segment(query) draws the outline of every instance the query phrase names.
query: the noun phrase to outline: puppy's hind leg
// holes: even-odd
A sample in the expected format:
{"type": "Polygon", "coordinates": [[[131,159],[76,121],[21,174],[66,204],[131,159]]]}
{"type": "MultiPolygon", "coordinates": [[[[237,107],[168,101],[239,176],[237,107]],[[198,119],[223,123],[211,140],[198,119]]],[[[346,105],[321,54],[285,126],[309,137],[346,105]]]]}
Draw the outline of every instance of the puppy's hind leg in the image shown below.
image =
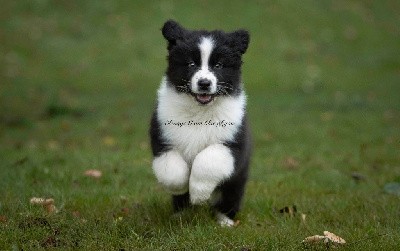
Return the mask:
{"type": "Polygon", "coordinates": [[[230,227],[234,225],[234,221],[233,220],[236,215],[240,209],[241,201],[244,193],[245,177],[238,177],[235,179],[227,182],[221,185],[220,190],[221,195],[219,200],[215,202],[213,206],[217,212],[217,219],[220,225],[230,227]]]}

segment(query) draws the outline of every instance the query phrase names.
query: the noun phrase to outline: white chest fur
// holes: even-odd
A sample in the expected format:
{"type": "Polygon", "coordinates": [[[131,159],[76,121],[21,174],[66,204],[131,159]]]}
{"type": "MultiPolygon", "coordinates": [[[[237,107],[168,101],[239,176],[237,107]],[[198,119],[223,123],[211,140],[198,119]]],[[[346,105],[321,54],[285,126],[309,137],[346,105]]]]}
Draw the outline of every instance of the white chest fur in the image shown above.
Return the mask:
{"type": "Polygon", "coordinates": [[[243,119],[246,102],[246,97],[243,93],[235,97],[216,97],[213,102],[205,106],[198,104],[192,96],[176,92],[175,89],[167,85],[167,80],[164,78],[158,91],[158,102],[157,111],[163,137],[172,147],[176,151],[180,152],[187,163],[192,163],[196,155],[203,149],[212,144],[222,143],[233,139],[241,124],[243,119]]]}

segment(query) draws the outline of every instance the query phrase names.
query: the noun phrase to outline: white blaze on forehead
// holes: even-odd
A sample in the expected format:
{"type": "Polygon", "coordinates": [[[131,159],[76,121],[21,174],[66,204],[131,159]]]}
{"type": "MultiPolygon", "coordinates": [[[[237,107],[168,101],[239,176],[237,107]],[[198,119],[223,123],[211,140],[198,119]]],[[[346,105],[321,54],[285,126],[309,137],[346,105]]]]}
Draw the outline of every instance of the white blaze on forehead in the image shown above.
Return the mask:
{"type": "Polygon", "coordinates": [[[202,70],[208,70],[208,65],[210,56],[214,47],[214,43],[212,39],[208,37],[203,37],[199,45],[200,50],[201,54],[201,66],[202,70]]]}
{"type": "Polygon", "coordinates": [[[217,89],[217,79],[215,75],[209,70],[209,60],[215,45],[213,39],[210,37],[202,37],[200,41],[199,46],[201,58],[201,66],[199,70],[192,76],[191,81],[191,90],[195,93],[201,93],[201,92],[198,87],[198,81],[201,79],[206,79],[210,81],[211,81],[211,85],[209,93],[215,93],[217,89]]]}

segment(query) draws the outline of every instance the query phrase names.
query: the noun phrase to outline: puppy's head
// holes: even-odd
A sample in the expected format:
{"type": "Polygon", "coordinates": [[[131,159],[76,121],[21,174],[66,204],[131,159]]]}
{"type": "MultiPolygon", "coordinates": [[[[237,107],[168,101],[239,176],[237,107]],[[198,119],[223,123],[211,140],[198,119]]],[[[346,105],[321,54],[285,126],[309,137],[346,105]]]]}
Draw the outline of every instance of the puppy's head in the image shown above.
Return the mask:
{"type": "Polygon", "coordinates": [[[233,96],[240,93],[241,87],[240,71],[242,62],[242,55],[246,52],[249,42],[249,33],[244,30],[238,30],[230,33],[226,33],[222,31],[187,30],[174,21],[170,20],[165,23],[162,29],[163,35],[168,42],[168,63],[167,76],[169,81],[175,88],[179,92],[186,93],[193,96],[196,101],[203,105],[209,104],[215,97],[222,96],[233,96]]]}

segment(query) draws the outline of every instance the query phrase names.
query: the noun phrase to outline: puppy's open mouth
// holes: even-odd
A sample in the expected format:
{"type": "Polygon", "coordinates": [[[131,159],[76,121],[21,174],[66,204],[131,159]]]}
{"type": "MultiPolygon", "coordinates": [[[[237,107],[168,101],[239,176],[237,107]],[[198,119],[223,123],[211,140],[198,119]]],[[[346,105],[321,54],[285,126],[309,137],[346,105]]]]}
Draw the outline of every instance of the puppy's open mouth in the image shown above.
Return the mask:
{"type": "Polygon", "coordinates": [[[198,102],[204,105],[209,103],[214,99],[214,95],[206,94],[194,94],[195,97],[198,102]]]}

